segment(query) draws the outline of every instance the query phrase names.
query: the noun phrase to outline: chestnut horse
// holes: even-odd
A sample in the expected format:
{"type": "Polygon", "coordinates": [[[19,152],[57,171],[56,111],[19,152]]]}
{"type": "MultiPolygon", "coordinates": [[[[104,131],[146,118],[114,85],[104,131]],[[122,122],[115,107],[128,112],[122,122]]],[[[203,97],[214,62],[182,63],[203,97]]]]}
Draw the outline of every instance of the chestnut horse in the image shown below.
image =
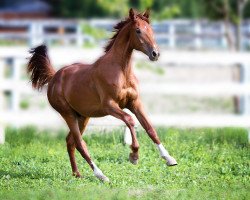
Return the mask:
{"type": "Polygon", "coordinates": [[[140,123],[159,150],[161,155],[166,161],[168,166],[172,166],[177,164],[174,158],[170,156],[168,152],[161,143],[155,130],[152,126],[145,114],[138,91],[138,81],[133,71],[131,63],[131,57],[134,49],[142,52],[148,56],[151,61],[156,61],[160,54],[153,35],[153,31],[149,23],[149,12],[148,10],[143,13],[138,13],[130,8],[129,17],[125,20],[120,22],[114,27],[116,32],[108,44],[105,48],[105,54],[92,64],[88,64],[76,63],[65,67],[55,72],[51,65],[47,52],[46,45],[39,46],[31,50],[32,55],[28,64],[28,73],[31,73],[31,79],[33,87],[40,90],[44,85],[48,83],[48,89],[47,93],[48,99],[51,105],[65,120],[70,130],[66,138],[67,148],[74,177],[81,177],[75,159],[75,149],[77,149],[93,170],[95,176],[103,181],[110,181],[96,165],[91,159],[86,144],[82,138],[82,136],[90,117],[101,117],[110,115],[123,121],[130,130],[132,138],[131,152],[128,159],[134,164],[137,164],[139,156],[138,155],[139,145],[134,127],[135,123],[132,117],[122,110],[125,108],[129,109],[137,118],[140,123]]]}

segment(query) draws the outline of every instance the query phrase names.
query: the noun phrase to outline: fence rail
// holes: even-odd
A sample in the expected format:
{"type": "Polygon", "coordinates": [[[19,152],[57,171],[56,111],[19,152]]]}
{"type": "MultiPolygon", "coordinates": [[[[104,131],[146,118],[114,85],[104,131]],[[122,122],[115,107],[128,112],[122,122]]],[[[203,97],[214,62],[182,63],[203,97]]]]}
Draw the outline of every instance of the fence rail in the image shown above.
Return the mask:
{"type": "MultiPolygon", "coordinates": [[[[241,82],[237,83],[233,82],[204,84],[196,83],[189,84],[179,83],[172,84],[164,83],[143,83],[141,86],[141,93],[145,94],[158,95],[166,94],[170,95],[213,96],[238,95],[242,97],[242,107],[244,111],[241,115],[209,115],[205,114],[199,115],[151,115],[150,118],[154,125],[167,126],[200,127],[213,127],[236,126],[244,127],[250,129],[250,55],[246,53],[212,52],[202,53],[165,51],[161,53],[160,65],[171,64],[196,64],[194,65],[205,64],[208,66],[214,64],[231,66],[235,64],[242,65],[241,82]]],[[[2,102],[3,97],[6,93],[11,95],[11,106],[8,110],[1,108],[0,113],[0,128],[4,128],[6,124],[12,124],[18,126],[30,124],[41,126],[61,127],[64,123],[58,115],[50,109],[43,111],[23,111],[19,110],[20,98],[21,93],[30,94],[38,94],[32,90],[30,85],[26,80],[21,80],[21,70],[25,65],[26,60],[22,53],[14,48],[5,51],[4,55],[0,55],[0,101],[2,102]],[[4,68],[7,62],[8,67],[13,69],[11,77],[6,79],[4,75],[4,68]]],[[[62,49],[51,49],[51,53],[52,63],[60,65],[64,62],[61,58],[66,58],[68,62],[74,59],[68,55],[82,55],[86,58],[94,59],[100,55],[101,49],[94,51],[78,50],[65,51],[62,49]]],[[[93,126],[98,125],[124,125],[118,120],[110,116],[105,118],[94,119],[89,123],[93,126]]],[[[142,60],[142,54],[135,54],[135,60],[142,60]]],[[[25,52],[24,48],[21,52],[25,52]]],[[[3,137],[3,129],[2,131],[2,139],[3,137]]]]}
{"type": "MultiPolygon", "coordinates": [[[[81,20],[60,20],[56,19],[42,20],[8,20],[0,19],[0,26],[2,30],[8,30],[8,32],[0,31],[0,39],[9,40],[22,40],[31,46],[35,46],[44,42],[51,43],[54,41],[59,41],[66,44],[71,43],[81,47],[85,41],[94,40],[89,34],[83,31],[83,27],[86,23],[92,26],[92,27],[104,29],[110,32],[114,24],[117,23],[117,20],[87,20],[89,21],[81,20]],[[15,31],[16,28],[19,31],[15,31]]],[[[161,46],[174,49],[186,48],[199,49],[226,49],[228,46],[226,37],[225,26],[223,22],[210,22],[206,20],[195,21],[193,20],[168,20],[170,21],[154,22],[153,27],[157,41],[161,46]]],[[[242,26],[242,43],[243,48],[248,49],[250,48],[250,21],[246,20],[242,26]]],[[[236,34],[236,28],[231,24],[231,32],[234,37],[236,34]]],[[[105,38],[101,39],[105,41],[105,38]]]]}

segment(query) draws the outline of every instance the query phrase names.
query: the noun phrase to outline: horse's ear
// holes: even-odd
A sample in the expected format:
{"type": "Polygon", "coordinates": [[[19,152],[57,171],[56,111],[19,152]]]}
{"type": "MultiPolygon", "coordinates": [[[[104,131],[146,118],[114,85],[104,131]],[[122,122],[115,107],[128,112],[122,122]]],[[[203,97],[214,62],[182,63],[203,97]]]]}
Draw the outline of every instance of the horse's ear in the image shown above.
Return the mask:
{"type": "Polygon", "coordinates": [[[143,14],[144,17],[149,18],[150,14],[150,9],[148,7],[147,9],[143,14]]]}
{"type": "Polygon", "coordinates": [[[130,8],[129,13],[129,15],[130,19],[134,21],[136,18],[136,14],[134,9],[132,8],[130,8]]]}

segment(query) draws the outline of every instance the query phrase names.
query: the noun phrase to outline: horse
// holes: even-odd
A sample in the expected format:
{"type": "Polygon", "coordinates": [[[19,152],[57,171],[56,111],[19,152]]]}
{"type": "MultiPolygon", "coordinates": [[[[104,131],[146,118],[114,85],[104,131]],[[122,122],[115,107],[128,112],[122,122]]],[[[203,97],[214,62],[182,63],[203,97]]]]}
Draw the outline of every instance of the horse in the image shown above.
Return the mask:
{"type": "Polygon", "coordinates": [[[104,54],[92,64],[75,63],[64,67],[56,72],[51,65],[46,46],[42,45],[30,50],[31,56],[28,62],[27,71],[29,73],[33,88],[40,90],[47,84],[47,94],[48,100],[52,107],[63,117],[69,128],[69,132],[66,138],[67,149],[72,169],[73,176],[77,177],[81,177],[75,159],[75,150],[76,148],[92,169],[95,176],[102,181],[109,181],[108,177],[102,172],[92,160],[89,153],[85,142],[81,137],[91,117],[101,117],[110,115],[123,121],[130,130],[132,139],[131,152],[129,155],[129,159],[132,164],[137,164],[139,157],[139,144],[137,140],[135,129],[135,123],[132,117],[122,109],[127,108],[133,113],[154,143],[160,152],[161,157],[165,159],[168,166],[178,165],[176,161],[168,152],[164,147],[151,123],[146,115],[140,98],[138,86],[138,80],[135,75],[131,63],[131,57],[134,50],[140,51],[147,55],[151,61],[157,61],[160,55],[158,46],[155,41],[153,31],[149,21],[150,10],[140,13],[131,8],[129,11],[129,16],[115,25],[114,28],[115,33],[108,43],[105,48],[104,54]]]}

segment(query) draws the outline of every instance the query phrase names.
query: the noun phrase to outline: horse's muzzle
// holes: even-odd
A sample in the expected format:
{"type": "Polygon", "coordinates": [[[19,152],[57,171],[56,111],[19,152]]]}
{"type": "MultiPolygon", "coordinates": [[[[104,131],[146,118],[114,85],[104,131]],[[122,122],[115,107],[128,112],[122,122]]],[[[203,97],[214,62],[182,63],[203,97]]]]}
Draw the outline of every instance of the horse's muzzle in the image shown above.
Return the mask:
{"type": "Polygon", "coordinates": [[[155,49],[153,49],[149,54],[149,59],[152,61],[157,61],[160,55],[159,51],[155,49]]]}

